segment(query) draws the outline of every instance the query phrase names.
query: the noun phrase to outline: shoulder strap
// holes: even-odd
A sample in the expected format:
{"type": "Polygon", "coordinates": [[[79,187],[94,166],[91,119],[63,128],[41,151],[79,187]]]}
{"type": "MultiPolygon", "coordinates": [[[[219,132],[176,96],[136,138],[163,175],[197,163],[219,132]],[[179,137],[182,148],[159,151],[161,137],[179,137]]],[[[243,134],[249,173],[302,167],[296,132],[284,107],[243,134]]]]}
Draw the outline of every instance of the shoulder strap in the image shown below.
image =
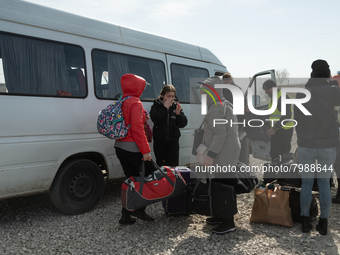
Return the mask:
{"type": "Polygon", "coordinates": [[[199,125],[199,129],[202,129],[202,127],[204,123],[204,118],[200,126],[199,125]]]}
{"type": "Polygon", "coordinates": [[[224,115],[222,116],[226,117],[226,109],[229,105],[233,110],[233,105],[228,101],[224,101],[224,115]]]}

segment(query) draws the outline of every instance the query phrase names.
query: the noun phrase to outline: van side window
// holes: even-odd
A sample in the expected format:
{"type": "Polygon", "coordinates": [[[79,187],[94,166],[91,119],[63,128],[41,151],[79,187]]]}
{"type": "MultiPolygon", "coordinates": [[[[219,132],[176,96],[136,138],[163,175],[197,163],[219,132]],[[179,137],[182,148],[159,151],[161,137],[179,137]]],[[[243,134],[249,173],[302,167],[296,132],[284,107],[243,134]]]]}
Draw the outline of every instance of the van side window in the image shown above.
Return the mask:
{"type": "Polygon", "coordinates": [[[199,84],[190,84],[190,79],[194,79],[201,78],[201,83],[205,79],[209,77],[209,73],[207,69],[200,68],[189,66],[177,64],[172,63],[171,66],[172,80],[172,84],[175,86],[176,90],[177,98],[178,96],[180,102],[184,102],[188,103],[196,101],[192,98],[194,97],[190,98],[193,92],[197,94],[197,91],[190,91],[190,88],[199,87],[199,84]]]}
{"type": "Polygon", "coordinates": [[[83,50],[79,47],[54,42],[7,34],[0,33],[0,94],[38,96],[75,97],[85,97],[87,93],[86,90],[86,82],[84,69],[85,65],[83,50]]]}
{"type": "Polygon", "coordinates": [[[142,77],[151,85],[147,86],[140,98],[142,100],[153,100],[158,96],[160,91],[166,83],[165,67],[162,61],[140,57],[117,53],[108,52],[100,50],[94,50],[92,51],[96,96],[101,99],[116,99],[122,92],[120,82],[121,76],[127,73],[132,73],[142,77]]]}

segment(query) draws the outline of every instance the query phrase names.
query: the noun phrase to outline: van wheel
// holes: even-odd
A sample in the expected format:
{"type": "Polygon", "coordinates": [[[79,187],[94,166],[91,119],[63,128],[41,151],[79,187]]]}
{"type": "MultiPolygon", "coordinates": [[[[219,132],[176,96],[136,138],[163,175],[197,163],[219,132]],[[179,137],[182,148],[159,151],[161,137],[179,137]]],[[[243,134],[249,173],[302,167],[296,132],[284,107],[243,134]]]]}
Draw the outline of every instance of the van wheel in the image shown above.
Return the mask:
{"type": "Polygon", "coordinates": [[[245,163],[243,164],[249,165],[250,148],[250,141],[248,137],[246,135],[242,140],[241,145],[241,149],[240,154],[239,161],[245,163]]]}
{"type": "Polygon", "coordinates": [[[86,159],[71,159],[62,165],[55,178],[50,189],[50,195],[52,202],[58,210],[64,213],[73,215],[87,212],[94,208],[99,201],[103,193],[104,187],[104,177],[100,168],[97,164],[90,160],[86,159]]]}

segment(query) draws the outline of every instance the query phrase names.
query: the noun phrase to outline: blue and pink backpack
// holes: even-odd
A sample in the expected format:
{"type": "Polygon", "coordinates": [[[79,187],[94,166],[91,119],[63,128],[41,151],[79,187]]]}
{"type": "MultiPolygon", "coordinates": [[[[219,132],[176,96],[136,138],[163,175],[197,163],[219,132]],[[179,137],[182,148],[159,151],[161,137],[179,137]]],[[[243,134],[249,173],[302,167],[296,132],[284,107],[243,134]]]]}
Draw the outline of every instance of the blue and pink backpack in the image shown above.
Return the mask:
{"type": "Polygon", "coordinates": [[[123,113],[121,108],[123,103],[126,99],[130,98],[132,96],[129,96],[122,99],[120,96],[120,99],[116,102],[114,102],[107,106],[106,108],[99,112],[99,114],[97,122],[97,129],[99,133],[111,139],[119,139],[124,138],[127,134],[130,125],[126,126],[123,116],[123,113]]]}

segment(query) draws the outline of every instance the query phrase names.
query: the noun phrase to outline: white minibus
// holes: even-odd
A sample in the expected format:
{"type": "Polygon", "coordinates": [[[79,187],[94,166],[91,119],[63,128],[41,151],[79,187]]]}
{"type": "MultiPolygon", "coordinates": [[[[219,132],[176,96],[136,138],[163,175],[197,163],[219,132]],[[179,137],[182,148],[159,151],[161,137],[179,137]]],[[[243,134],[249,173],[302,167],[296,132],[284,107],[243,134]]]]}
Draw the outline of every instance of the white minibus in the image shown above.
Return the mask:
{"type": "MultiPolygon", "coordinates": [[[[226,68],[213,53],[204,48],[154,35],[60,11],[20,0],[0,0],[0,166],[0,199],[8,198],[49,191],[52,202],[61,211],[67,214],[79,214],[91,210],[98,202],[103,192],[105,181],[123,176],[122,169],[113,149],[114,141],[98,134],[96,126],[98,113],[121,94],[120,77],[126,73],[131,73],[144,77],[149,84],[141,97],[145,109],[149,111],[153,101],[165,84],[173,84],[176,88],[178,98],[189,121],[188,126],[182,130],[180,158],[180,164],[184,165],[190,162],[193,129],[197,128],[202,120],[199,103],[196,107],[189,107],[193,97],[192,88],[198,84],[192,84],[191,80],[204,78],[226,72],[226,68]],[[197,108],[197,118],[189,118],[195,114],[197,108]]],[[[248,153],[242,157],[249,158],[249,139],[244,150],[248,153]]]]}

